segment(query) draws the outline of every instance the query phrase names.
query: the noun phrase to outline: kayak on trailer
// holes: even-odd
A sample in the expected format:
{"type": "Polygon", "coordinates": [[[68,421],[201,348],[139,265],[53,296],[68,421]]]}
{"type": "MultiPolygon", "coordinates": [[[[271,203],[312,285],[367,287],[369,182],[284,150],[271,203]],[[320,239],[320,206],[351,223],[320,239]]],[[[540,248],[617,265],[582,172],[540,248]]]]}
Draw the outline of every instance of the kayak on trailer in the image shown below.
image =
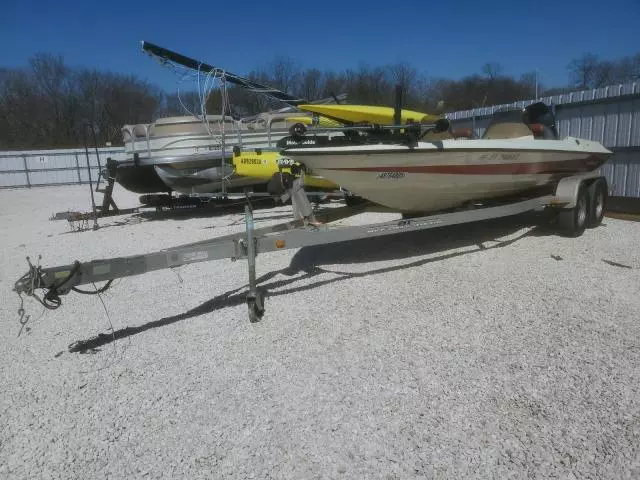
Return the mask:
{"type": "MultiPolygon", "coordinates": [[[[296,107],[301,110],[318,114],[337,121],[353,123],[368,123],[386,125],[394,123],[394,109],[390,107],[365,105],[325,104],[304,104],[296,107]]],[[[422,123],[432,123],[442,117],[439,116],[406,109],[401,109],[401,123],[404,124],[410,121],[422,123]]]]}

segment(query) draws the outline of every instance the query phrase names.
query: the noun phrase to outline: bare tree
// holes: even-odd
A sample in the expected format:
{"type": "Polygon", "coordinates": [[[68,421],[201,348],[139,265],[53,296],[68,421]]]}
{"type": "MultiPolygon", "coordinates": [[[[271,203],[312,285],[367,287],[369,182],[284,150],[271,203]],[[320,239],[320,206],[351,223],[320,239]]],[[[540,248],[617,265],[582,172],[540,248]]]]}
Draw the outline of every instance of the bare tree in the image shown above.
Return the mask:
{"type": "Polygon", "coordinates": [[[47,122],[43,126],[48,130],[54,146],[65,146],[77,139],[76,126],[76,118],[78,106],[77,99],[73,97],[73,93],[75,77],[74,73],[66,66],[62,57],[49,54],[37,54],[29,61],[38,91],[42,98],[43,115],[42,120],[47,122]],[[45,113],[48,109],[51,113],[45,113]]]}
{"type": "Polygon", "coordinates": [[[543,91],[543,86],[538,77],[537,71],[521,74],[519,82],[523,91],[523,94],[528,98],[535,98],[536,94],[540,95],[543,91]]]}
{"type": "Polygon", "coordinates": [[[567,67],[569,71],[569,81],[571,86],[582,89],[595,88],[597,83],[597,79],[601,74],[598,73],[599,67],[599,60],[597,56],[590,53],[586,53],[579,58],[572,60],[567,67]]]}
{"type": "Polygon", "coordinates": [[[481,71],[485,76],[489,78],[489,80],[493,80],[499,77],[503,74],[503,68],[501,64],[497,62],[487,62],[482,66],[481,71]]]}
{"type": "Polygon", "coordinates": [[[36,145],[36,140],[40,135],[48,133],[43,129],[44,119],[39,115],[43,114],[41,96],[36,93],[37,88],[27,70],[20,69],[10,70],[5,68],[0,83],[0,147],[5,149],[12,148],[18,148],[23,145],[36,145]]]}
{"type": "Polygon", "coordinates": [[[592,54],[586,54],[579,58],[572,61],[569,65],[569,78],[571,86],[579,88],[599,88],[608,85],[618,83],[624,83],[636,80],[640,78],[640,52],[635,55],[625,57],[615,60],[599,60],[598,57],[592,54]]]}
{"type": "Polygon", "coordinates": [[[613,82],[618,83],[625,83],[640,80],[640,52],[632,56],[624,57],[614,63],[614,71],[612,77],[613,82]]]}
{"type": "MultiPolygon", "coordinates": [[[[197,115],[201,115],[201,101],[198,92],[189,90],[164,95],[162,110],[159,112],[161,116],[174,116],[197,115]]],[[[216,106],[221,106],[220,94],[216,92],[212,92],[207,103],[207,112],[213,112],[216,106]]]]}
{"type": "MultiPolygon", "coordinates": [[[[343,73],[338,74],[338,73],[332,71],[328,71],[323,73],[323,89],[321,97],[328,97],[333,95],[337,95],[343,93],[347,91],[345,74],[343,73]]],[[[354,100],[349,99],[350,102],[354,100]]]]}
{"type": "Polygon", "coordinates": [[[290,58],[290,57],[278,56],[268,65],[267,72],[271,85],[285,92],[293,92],[297,89],[300,76],[300,68],[297,62],[290,58]]]}
{"type": "MultiPolygon", "coordinates": [[[[66,66],[62,58],[49,55],[38,55],[30,60],[30,69],[5,69],[0,76],[0,120],[0,144],[4,148],[47,147],[72,147],[82,145],[85,137],[87,125],[91,125],[96,131],[100,145],[108,141],[116,144],[122,141],[120,130],[123,124],[150,121],[158,106],[160,93],[158,89],[133,77],[84,69],[73,69],[66,66]]],[[[92,136],[88,135],[87,140],[92,141],[92,136]]]]}
{"type": "MultiPolygon", "coordinates": [[[[131,76],[67,66],[62,57],[41,53],[30,59],[28,68],[0,68],[0,149],[81,146],[87,123],[96,129],[99,143],[110,142],[115,145],[122,141],[120,130],[123,124],[145,123],[161,116],[186,114],[185,108],[195,114],[201,114],[201,100],[195,91],[181,90],[179,100],[177,94],[164,94],[159,88],[131,76]]],[[[346,92],[351,104],[393,105],[395,83],[404,86],[403,104],[407,108],[428,112],[452,111],[531,98],[535,97],[535,73],[525,73],[518,79],[504,75],[502,65],[490,61],[481,68],[482,74],[471,75],[458,80],[429,78],[421,74],[411,65],[405,62],[378,67],[363,66],[338,72],[309,69],[302,70],[293,59],[277,56],[267,67],[251,72],[248,78],[312,100],[346,92]]],[[[640,79],[640,52],[632,56],[602,61],[592,54],[586,54],[569,64],[571,86],[575,88],[592,88],[640,79]]],[[[240,117],[253,115],[270,109],[281,108],[283,104],[237,86],[227,86],[233,116],[240,117]]],[[[213,91],[206,103],[207,113],[221,113],[222,101],[219,91],[213,91]]],[[[563,93],[568,87],[545,90],[544,94],[563,93]]],[[[538,84],[538,91],[542,93],[542,85],[538,84]]]]}
{"type": "Polygon", "coordinates": [[[314,68],[310,69],[307,69],[302,72],[300,76],[299,94],[304,98],[311,100],[315,100],[321,98],[324,87],[322,73],[319,69],[314,68]]]}
{"type": "Polygon", "coordinates": [[[387,66],[390,77],[390,81],[396,84],[402,85],[407,93],[412,89],[416,87],[418,77],[418,73],[415,67],[405,62],[401,62],[387,66]]]}

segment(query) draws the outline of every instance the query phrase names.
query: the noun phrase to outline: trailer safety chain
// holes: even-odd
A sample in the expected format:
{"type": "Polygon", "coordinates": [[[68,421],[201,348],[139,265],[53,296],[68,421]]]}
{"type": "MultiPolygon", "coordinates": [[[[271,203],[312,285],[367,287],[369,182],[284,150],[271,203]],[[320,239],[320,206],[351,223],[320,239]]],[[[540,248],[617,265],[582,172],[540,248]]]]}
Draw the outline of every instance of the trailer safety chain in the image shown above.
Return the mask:
{"type": "MultiPolygon", "coordinates": [[[[80,270],[81,263],[76,260],[72,269],[66,277],[61,282],[47,287],[45,283],[40,265],[33,265],[28,256],[29,272],[21,278],[30,280],[30,286],[25,293],[29,296],[33,297],[46,308],[52,310],[57,309],[62,303],[59,292],[73,279],[77,276],[80,270]],[[34,292],[38,289],[43,289],[47,292],[41,298],[34,292]]],[[[110,280],[102,287],[94,291],[85,291],[72,286],[70,289],[78,293],[92,295],[98,294],[104,292],[111,286],[112,280],[110,280]]]]}
{"type": "Polygon", "coordinates": [[[25,312],[26,314],[24,307],[24,300],[20,292],[18,295],[20,299],[20,307],[18,308],[19,322],[21,326],[17,336],[20,337],[20,336],[26,325],[30,319],[30,315],[26,315],[25,312]]]}
{"type": "MultiPolygon", "coordinates": [[[[26,280],[30,283],[29,288],[24,290],[26,295],[32,297],[45,308],[50,310],[54,310],[60,307],[62,303],[59,291],[74,278],[79,272],[82,264],[76,260],[72,269],[67,277],[61,282],[48,287],[45,286],[45,282],[40,265],[41,256],[38,256],[38,263],[35,265],[31,262],[29,257],[26,258],[29,266],[29,272],[22,277],[21,280],[26,280]],[[35,293],[37,289],[42,289],[47,291],[41,297],[35,293]]],[[[25,313],[23,293],[18,290],[18,295],[20,299],[20,306],[17,311],[21,328],[18,337],[21,334],[31,316],[25,313]]],[[[99,295],[109,289],[112,284],[113,279],[107,281],[105,285],[98,289],[91,291],[81,289],[74,286],[69,288],[75,292],[86,295],[99,295]]]]}

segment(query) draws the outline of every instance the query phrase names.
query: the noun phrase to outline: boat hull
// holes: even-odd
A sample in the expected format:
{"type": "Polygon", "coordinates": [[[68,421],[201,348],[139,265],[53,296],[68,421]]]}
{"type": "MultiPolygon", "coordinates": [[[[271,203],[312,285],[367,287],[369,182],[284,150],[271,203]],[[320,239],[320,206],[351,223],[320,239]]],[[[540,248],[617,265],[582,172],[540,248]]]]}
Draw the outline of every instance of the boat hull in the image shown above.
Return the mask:
{"type": "Polygon", "coordinates": [[[353,193],[380,204],[401,212],[426,212],[447,209],[467,203],[508,196],[555,185],[563,177],[594,170],[605,162],[612,153],[597,144],[573,149],[566,148],[571,144],[554,140],[555,145],[544,143],[545,149],[534,149],[530,144],[512,145],[505,141],[492,147],[484,141],[458,141],[452,140],[411,149],[401,146],[346,147],[335,150],[315,148],[286,150],[285,154],[307,166],[314,173],[330,180],[353,193]]]}
{"type": "Polygon", "coordinates": [[[171,188],[167,186],[157,174],[154,169],[153,165],[145,165],[137,166],[132,163],[126,164],[118,164],[116,168],[116,182],[129,191],[141,194],[146,194],[160,192],[170,192],[171,188]]]}
{"type": "Polygon", "coordinates": [[[162,181],[166,185],[173,190],[186,195],[197,194],[205,194],[218,192],[222,190],[224,185],[225,190],[229,192],[236,190],[240,190],[244,187],[265,184],[266,180],[239,176],[234,173],[232,166],[225,166],[224,170],[221,166],[197,169],[189,168],[181,168],[185,165],[159,165],[153,166],[157,175],[162,181]]]}

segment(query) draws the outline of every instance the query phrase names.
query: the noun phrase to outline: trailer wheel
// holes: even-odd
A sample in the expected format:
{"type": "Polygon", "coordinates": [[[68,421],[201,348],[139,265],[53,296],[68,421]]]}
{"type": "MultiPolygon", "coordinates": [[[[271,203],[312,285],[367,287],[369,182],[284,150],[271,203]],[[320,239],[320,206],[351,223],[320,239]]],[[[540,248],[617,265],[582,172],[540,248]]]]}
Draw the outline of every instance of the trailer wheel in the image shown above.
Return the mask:
{"type": "Polygon", "coordinates": [[[586,227],[589,216],[590,205],[588,188],[583,183],[579,188],[576,200],[576,204],[574,208],[570,209],[562,210],[558,213],[557,222],[558,229],[562,235],[569,237],[578,237],[582,235],[586,227]]]}
{"type": "Polygon", "coordinates": [[[587,223],[587,228],[594,228],[600,225],[604,216],[608,194],[608,188],[606,179],[602,178],[598,178],[588,187],[589,201],[590,206],[589,211],[589,215],[587,223]]]}

